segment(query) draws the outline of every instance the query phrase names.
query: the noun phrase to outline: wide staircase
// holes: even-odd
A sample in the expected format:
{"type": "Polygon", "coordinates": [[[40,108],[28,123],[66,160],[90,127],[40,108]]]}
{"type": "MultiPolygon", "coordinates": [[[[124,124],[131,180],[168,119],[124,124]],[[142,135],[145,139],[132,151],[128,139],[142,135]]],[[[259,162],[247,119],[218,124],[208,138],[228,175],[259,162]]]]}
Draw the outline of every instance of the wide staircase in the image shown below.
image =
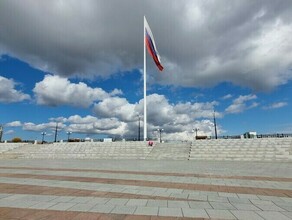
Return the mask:
{"type": "Polygon", "coordinates": [[[83,143],[63,143],[43,144],[33,145],[33,144],[21,146],[16,149],[1,154],[0,157],[5,158],[31,158],[29,159],[38,158],[65,159],[69,158],[78,159],[145,159],[146,157],[152,149],[152,147],[147,146],[147,144],[143,142],[111,142],[107,143],[99,142],[87,142],[83,143]]]}
{"type": "Polygon", "coordinates": [[[264,138],[262,139],[228,139],[206,140],[198,140],[193,142],[190,154],[190,160],[212,160],[216,161],[220,160],[233,161],[292,161],[292,138],[264,138]]]}
{"type": "Polygon", "coordinates": [[[22,144],[0,143],[0,158],[12,159],[21,158],[33,159],[34,158],[69,159],[136,159],[159,160],[196,160],[219,161],[279,161],[292,162],[292,138],[261,138],[257,139],[228,139],[206,140],[199,140],[195,141],[191,144],[186,142],[168,143],[155,143],[154,146],[148,146],[146,142],[95,142],[73,143],[34,144],[22,144]]]}

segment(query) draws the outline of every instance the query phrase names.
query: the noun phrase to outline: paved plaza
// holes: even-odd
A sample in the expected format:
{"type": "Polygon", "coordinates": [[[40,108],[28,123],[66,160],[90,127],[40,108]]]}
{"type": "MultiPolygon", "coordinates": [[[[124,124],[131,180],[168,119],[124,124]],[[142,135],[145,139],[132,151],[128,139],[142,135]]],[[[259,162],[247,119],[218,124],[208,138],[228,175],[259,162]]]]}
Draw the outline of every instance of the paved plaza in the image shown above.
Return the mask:
{"type": "Polygon", "coordinates": [[[82,160],[74,159],[0,159],[0,219],[137,219],[268,219],[276,220],[281,219],[292,219],[292,163],[284,162],[198,161],[150,160],[94,160],[86,159],[82,160]]]}

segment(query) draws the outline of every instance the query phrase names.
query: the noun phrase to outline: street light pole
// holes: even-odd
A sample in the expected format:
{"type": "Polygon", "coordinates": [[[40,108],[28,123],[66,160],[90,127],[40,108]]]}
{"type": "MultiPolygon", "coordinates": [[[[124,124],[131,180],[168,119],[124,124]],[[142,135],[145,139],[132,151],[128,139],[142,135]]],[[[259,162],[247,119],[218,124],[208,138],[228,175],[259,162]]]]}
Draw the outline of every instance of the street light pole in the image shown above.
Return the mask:
{"type": "Polygon", "coordinates": [[[55,134],[55,138],[54,142],[57,142],[57,138],[58,126],[58,122],[56,123],[55,134]]]}
{"type": "Polygon", "coordinates": [[[73,132],[68,131],[67,134],[68,135],[67,142],[69,142],[69,138],[72,133],[73,132]]]}
{"type": "Polygon", "coordinates": [[[162,139],[161,134],[164,129],[157,129],[158,133],[159,131],[160,143],[162,143],[162,139]]]}
{"type": "Polygon", "coordinates": [[[44,142],[44,137],[46,134],[46,132],[43,132],[41,133],[42,137],[42,145],[44,142]]]}
{"type": "Polygon", "coordinates": [[[140,141],[140,121],[141,117],[142,116],[138,115],[138,121],[139,119],[138,126],[138,141],[140,141]]]}
{"type": "Polygon", "coordinates": [[[196,128],[194,129],[195,133],[195,137],[197,140],[197,133],[199,130],[199,128],[196,128]]]}
{"type": "Polygon", "coordinates": [[[217,128],[215,114],[215,109],[213,113],[214,123],[215,135],[215,139],[217,139],[217,128]]]}

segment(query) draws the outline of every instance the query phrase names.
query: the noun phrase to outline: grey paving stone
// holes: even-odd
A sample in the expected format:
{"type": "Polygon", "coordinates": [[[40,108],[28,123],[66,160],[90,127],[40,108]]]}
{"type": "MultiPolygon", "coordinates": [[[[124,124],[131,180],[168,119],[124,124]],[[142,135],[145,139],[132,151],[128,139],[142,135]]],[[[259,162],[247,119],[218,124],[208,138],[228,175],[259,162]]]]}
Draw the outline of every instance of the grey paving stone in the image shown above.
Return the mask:
{"type": "Polygon", "coordinates": [[[167,200],[148,200],[147,205],[145,206],[150,207],[167,207],[167,200]]]}
{"type": "Polygon", "coordinates": [[[254,204],[256,205],[260,204],[261,205],[271,205],[275,204],[271,201],[263,200],[256,200],[252,199],[250,201],[254,204]]]}
{"type": "Polygon", "coordinates": [[[96,205],[92,204],[88,204],[80,203],[82,204],[77,204],[67,210],[72,211],[79,211],[84,212],[88,211],[94,207],[96,205]]]}
{"type": "Polygon", "coordinates": [[[251,204],[250,200],[246,198],[228,198],[228,201],[231,203],[246,204],[251,204]]]}
{"type": "Polygon", "coordinates": [[[183,199],[187,199],[189,195],[190,194],[182,193],[171,193],[170,197],[178,198],[183,199]]]}
{"type": "Polygon", "coordinates": [[[110,213],[115,207],[115,205],[110,205],[98,204],[96,205],[88,211],[93,212],[107,213],[110,213]]]}
{"type": "Polygon", "coordinates": [[[237,210],[233,210],[231,211],[232,213],[237,219],[242,220],[263,220],[263,218],[261,217],[256,213],[252,211],[247,211],[237,210]]]}
{"type": "Polygon", "coordinates": [[[292,211],[290,212],[280,212],[283,214],[291,219],[292,219],[292,211]]]}
{"type": "Polygon", "coordinates": [[[159,209],[158,216],[162,216],[175,217],[183,217],[182,210],[181,208],[173,208],[159,207],[159,209]]]}
{"type": "Polygon", "coordinates": [[[257,215],[258,214],[266,220],[290,220],[292,219],[288,217],[280,212],[272,211],[256,211],[257,215]]]}
{"type": "Polygon", "coordinates": [[[91,197],[77,197],[71,200],[70,201],[70,202],[77,203],[86,203],[92,199],[91,197]]]}
{"type": "Polygon", "coordinates": [[[190,208],[190,207],[187,201],[177,201],[169,200],[167,201],[168,203],[168,207],[171,208],[184,208],[182,207],[186,208],[190,208]]]}
{"type": "Polygon", "coordinates": [[[229,203],[217,202],[210,202],[210,205],[214,208],[212,209],[223,210],[232,210],[236,209],[233,205],[229,203]]]}
{"type": "Polygon", "coordinates": [[[190,207],[190,208],[195,209],[212,209],[212,206],[208,203],[210,202],[198,201],[190,201],[188,202],[190,207]]]}
{"type": "Polygon", "coordinates": [[[46,202],[39,202],[34,205],[29,208],[36,209],[48,209],[48,208],[53,206],[57,204],[58,203],[46,202]]]}
{"type": "Polygon", "coordinates": [[[229,202],[227,197],[215,196],[209,196],[208,194],[208,201],[217,202],[229,202]]]}
{"type": "Polygon", "coordinates": [[[259,197],[257,195],[249,194],[237,194],[239,198],[248,199],[252,199],[259,200],[259,197]]]}
{"type": "Polygon", "coordinates": [[[148,201],[147,199],[129,199],[129,200],[126,204],[126,206],[141,206],[145,207],[148,201]]]}
{"type": "Polygon", "coordinates": [[[267,204],[269,205],[263,204],[256,204],[257,207],[264,211],[287,211],[284,209],[279,207],[274,204],[267,204]]]}
{"type": "Polygon", "coordinates": [[[48,202],[52,201],[52,200],[57,198],[57,196],[45,195],[27,195],[27,196],[23,198],[26,200],[38,201],[43,202],[48,202]]]}
{"type": "Polygon", "coordinates": [[[137,208],[138,207],[132,206],[116,206],[111,212],[111,213],[120,214],[133,214],[137,208]]]}
{"type": "Polygon", "coordinates": [[[105,204],[111,199],[109,198],[92,198],[88,201],[87,202],[87,203],[92,204],[105,204]]]}
{"type": "Polygon", "coordinates": [[[206,211],[211,219],[236,219],[236,217],[228,210],[218,210],[206,209],[206,211]]]}
{"type": "Polygon", "coordinates": [[[253,211],[259,211],[262,209],[260,209],[256,206],[252,204],[244,204],[236,203],[232,203],[233,206],[237,208],[236,209],[240,210],[253,211]]]}
{"type": "Polygon", "coordinates": [[[129,200],[130,199],[117,198],[113,198],[111,199],[105,204],[110,205],[125,205],[129,200]]]}
{"type": "Polygon", "coordinates": [[[55,205],[51,206],[46,209],[51,210],[60,210],[64,211],[69,209],[75,205],[77,204],[75,203],[68,203],[60,202],[55,205]]]}
{"type": "Polygon", "coordinates": [[[218,194],[220,197],[224,197],[233,198],[231,197],[235,198],[239,198],[238,197],[236,193],[232,193],[218,192],[218,194]]]}
{"type": "Polygon", "coordinates": [[[182,208],[183,216],[183,217],[196,218],[209,218],[209,217],[205,210],[203,209],[196,209],[186,208],[182,208]]]}
{"type": "Polygon", "coordinates": [[[61,196],[57,197],[54,199],[49,202],[65,203],[66,203],[74,199],[76,197],[70,196],[61,196]]]}
{"type": "Polygon", "coordinates": [[[207,195],[202,195],[190,194],[188,198],[190,200],[205,201],[207,201],[207,195]]]}
{"type": "Polygon", "coordinates": [[[158,207],[137,207],[137,208],[134,213],[136,215],[146,215],[157,216],[158,214],[158,207]]]}

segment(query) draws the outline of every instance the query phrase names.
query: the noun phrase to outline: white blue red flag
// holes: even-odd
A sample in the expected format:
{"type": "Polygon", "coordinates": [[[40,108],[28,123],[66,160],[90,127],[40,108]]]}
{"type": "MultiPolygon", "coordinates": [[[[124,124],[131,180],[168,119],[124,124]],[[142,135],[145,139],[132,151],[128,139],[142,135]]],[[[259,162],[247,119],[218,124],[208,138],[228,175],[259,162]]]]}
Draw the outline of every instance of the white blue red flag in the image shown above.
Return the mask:
{"type": "Polygon", "coordinates": [[[147,49],[149,53],[152,57],[159,70],[162,71],[164,69],[162,65],[161,64],[160,57],[157,50],[154,39],[153,35],[147,21],[145,17],[144,16],[144,20],[145,36],[145,42],[147,49]]]}

